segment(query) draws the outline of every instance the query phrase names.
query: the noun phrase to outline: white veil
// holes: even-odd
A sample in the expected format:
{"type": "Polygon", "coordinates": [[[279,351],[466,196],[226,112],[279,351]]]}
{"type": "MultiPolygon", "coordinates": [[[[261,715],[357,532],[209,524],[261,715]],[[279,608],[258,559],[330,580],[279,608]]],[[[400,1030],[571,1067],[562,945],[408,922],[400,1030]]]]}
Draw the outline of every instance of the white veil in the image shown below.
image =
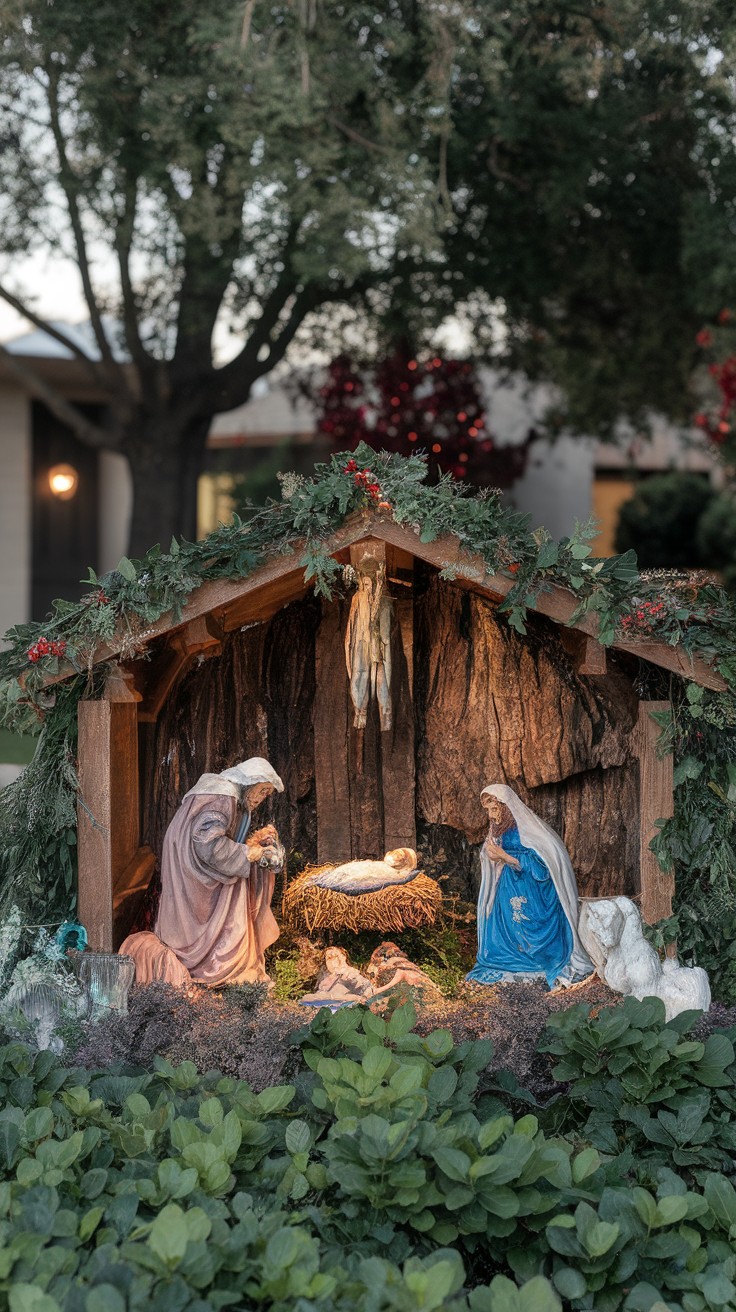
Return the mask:
{"type": "MultiPolygon", "coordinates": [[[[589,974],[595,969],[582,945],[578,931],[579,903],[576,881],[569,855],[561,839],[554,830],[530,810],[509,786],[501,784],[491,784],[482,789],[481,796],[492,795],[505,805],[511,813],[518,828],[521,843],[535,852],[547,866],[562,907],[573,934],[573,950],[569,965],[574,975],[589,974]]],[[[492,862],[485,851],[485,844],[481,850],[482,879],[479,900],[479,914],[487,917],[493,905],[502,868],[500,862],[492,862]]]]}
{"type": "Polygon", "coordinates": [[[260,783],[266,783],[272,786],[277,793],[284,792],[283,782],[268,761],[256,756],[227,769],[219,774],[209,773],[203,774],[185,796],[188,797],[199,794],[216,795],[227,795],[240,798],[242,790],[260,783]]]}

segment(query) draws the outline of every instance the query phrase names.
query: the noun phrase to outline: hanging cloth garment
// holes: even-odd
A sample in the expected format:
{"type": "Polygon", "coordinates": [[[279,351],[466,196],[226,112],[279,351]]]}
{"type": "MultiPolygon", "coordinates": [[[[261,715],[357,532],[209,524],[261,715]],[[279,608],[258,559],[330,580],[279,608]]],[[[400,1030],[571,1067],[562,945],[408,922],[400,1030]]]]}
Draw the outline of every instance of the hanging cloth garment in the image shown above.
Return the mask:
{"type": "Polygon", "coordinates": [[[392,600],[385,587],[385,566],[379,565],[375,575],[368,573],[358,573],[358,587],[352,599],[345,640],[346,665],[350,682],[350,693],[354,708],[354,726],[359,729],[365,728],[369,703],[373,696],[378,702],[381,732],[389,731],[392,725],[391,686],[391,634],[393,611],[392,600]]]}

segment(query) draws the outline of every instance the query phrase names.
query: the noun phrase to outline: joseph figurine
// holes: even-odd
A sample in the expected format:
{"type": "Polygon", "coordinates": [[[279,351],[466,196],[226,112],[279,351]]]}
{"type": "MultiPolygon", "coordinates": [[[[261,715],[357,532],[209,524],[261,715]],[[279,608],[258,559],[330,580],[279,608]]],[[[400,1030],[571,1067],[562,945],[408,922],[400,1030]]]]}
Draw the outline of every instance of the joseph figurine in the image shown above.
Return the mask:
{"type": "Polygon", "coordinates": [[[154,933],[174,952],[194,980],[211,986],[266,981],[265,950],[279,937],[279,929],[270,907],[276,872],[283,865],[283,849],[273,826],[251,833],[252,812],[275,791],[283,793],[283,783],[270,764],[262,758],[252,758],[219,774],[204,774],[184,798],[165,835],[162,856],[162,890],[154,933]]]}

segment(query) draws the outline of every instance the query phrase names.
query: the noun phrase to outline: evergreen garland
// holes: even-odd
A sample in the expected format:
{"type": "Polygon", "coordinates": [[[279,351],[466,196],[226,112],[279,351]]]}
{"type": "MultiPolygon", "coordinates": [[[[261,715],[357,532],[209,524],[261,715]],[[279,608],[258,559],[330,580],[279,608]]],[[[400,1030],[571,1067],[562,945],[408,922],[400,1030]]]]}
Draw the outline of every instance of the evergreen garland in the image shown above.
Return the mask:
{"type": "MultiPolygon", "coordinates": [[[[504,574],[514,583],[499,611],[523,634],[526,612],[543,590],[561,584],[577,596],[576,618],[588,611],[597,612],[600,642],[660,640],[711,661],[728,683],[729,691],[714,695],[673,676],[670,681],[677,722],[670,735],[677,762],[676,813],[655,843],[662,864],[674,863],[677,874],[677,920],[662,933],[678,932],[681,943],[709,970],[723,958],[724,933],[736,941],[736,604],[713,580],[658,571],[640,576],[633,552],[601,561],[591,557],[589,524],[557,543],[542,527],[532,531],[529,517],[502,505],[496,492],[474,491],[448,476],[429,486],[424,458],[375,452],[364,444],[317,467],[313,478],[283,475],[281,500],[217,530],[198,543],[172,541],[168,552],[155,547],[140,561],[122,559],[117,569],[99,578],[90,570],[90,591],[77,603],[57,601],[45,622],[14,627],[0,656],[0,724],[20,730],[43,725],[34,759],[18,780],[0,793],[0,914],[15,902],[34,920],[61,921],[74,906],[76,823],[76,709],[79,698],[98,695],[105,671],[92,673],[96,650],[115,637],[124,659],[144,649],[153,625],[167,613],[179,619],[189,594],[208,578],[245,578],[268,559],[299,547],[306,575],[327,596],[339,568],[324,544],[351,513],[371,507],[418,532],[423,543],[451,533],[468,552],[481,556],[488,571],[504,574]],[[73,679],[49,689],[48,678],[68,669],[73,679]]],[[[724,991],[736,999],[736,957],[724,991]]]]}

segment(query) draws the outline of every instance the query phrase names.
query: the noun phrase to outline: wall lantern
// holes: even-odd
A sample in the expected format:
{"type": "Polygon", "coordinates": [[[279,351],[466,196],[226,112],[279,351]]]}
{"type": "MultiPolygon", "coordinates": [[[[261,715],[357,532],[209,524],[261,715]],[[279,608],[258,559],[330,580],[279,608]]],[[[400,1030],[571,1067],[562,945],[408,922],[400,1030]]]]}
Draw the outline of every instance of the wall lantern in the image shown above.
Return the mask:
{"type": "Polygon", "coordinates": [[[74,496],[77,490],[79,479],[77,471],[71,466],[67,464],[59,464],[49,469],[48,480],[50,489],[53,495],[60,500],[69,500],[74,496]]]}

